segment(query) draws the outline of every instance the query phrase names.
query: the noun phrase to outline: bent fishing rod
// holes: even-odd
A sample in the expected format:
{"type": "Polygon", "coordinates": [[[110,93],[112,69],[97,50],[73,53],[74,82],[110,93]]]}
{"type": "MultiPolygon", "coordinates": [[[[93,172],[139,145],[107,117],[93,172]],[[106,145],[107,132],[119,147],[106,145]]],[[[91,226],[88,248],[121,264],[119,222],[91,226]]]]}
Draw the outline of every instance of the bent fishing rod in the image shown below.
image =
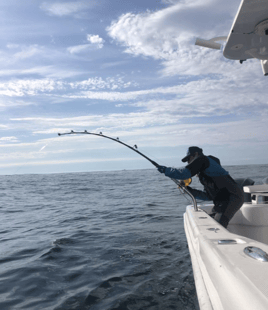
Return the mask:
{"type": "Polygon", "coordinates": [[[71,132],[67,133],[58,133],[59,136],[63,135],[74,134],[86,134],[98,136],[112,140],[121,144],[129,148],[137,153],[148,160],[149,161],[157,168],[160,166],[156,162],[152,160],[142,153],[137,150],[137,145],[134,145],[134,147],[132,147],[129,145],[119,140],[119,138],[116,138],[116,139],[102,134],[102,132],[98,133],[100,134],[88,132],[86,129],[84,132],[74,132],[72,129],[71,132]]]}
{"type": "MultiPolygon", "coordinates": [[[[66,133],[58,133],[59,136],[65,135],[80,134],[84,134],[97,136],[112,140],[125,146],[134,151],[146,159],[150,162],[157,168],[161,167],[160,166],[160,165],[139,151],[137,145],[134,145],[133,147],[119,140],[119,138],[113,138],[105,135],[100,132],[101,133],[96,133],[88,132],[87,130],[80,132],[76,132],[72,130],[70,132],[66,133]]],[[[195,199],[193,195],[187,190],[186,185],[187,183],[188,185],[192,182],[191,181],[187,182],[188,180],[183,181],[184,184],[175,179],[171,178],[178,186],[178,187],[189,195],[192,199],[194,204],[195,210],[197,210],[197,204],[195,199]]]]}

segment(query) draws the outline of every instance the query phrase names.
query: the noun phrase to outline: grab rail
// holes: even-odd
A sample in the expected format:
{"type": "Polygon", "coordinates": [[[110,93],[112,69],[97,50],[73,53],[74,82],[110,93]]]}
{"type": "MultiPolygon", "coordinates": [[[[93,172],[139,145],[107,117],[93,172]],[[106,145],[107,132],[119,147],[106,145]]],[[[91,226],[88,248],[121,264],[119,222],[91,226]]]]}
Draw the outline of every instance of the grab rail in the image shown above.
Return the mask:
{"type": "Polygon", "coordinates": [[[198,212],[198,208],[196,200],[194,196],[188,191],[186,187],[181,185],[181,183],[177,180],[172,178],[172,179],[185,193],[189,195],[193,202],[194,208],[195,211],[198,212]]]}

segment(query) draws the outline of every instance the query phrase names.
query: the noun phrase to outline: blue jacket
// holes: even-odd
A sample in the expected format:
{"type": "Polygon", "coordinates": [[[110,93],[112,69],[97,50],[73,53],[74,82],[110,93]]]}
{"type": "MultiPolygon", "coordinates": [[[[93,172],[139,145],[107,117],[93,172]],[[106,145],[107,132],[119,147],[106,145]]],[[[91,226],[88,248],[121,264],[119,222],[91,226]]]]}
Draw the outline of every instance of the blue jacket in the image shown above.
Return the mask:
{"type": "Polygon", "coordinates": [[[196,199],[207,200],[207,201],[212,200],[217,203],[229,200],[229,196],[232,194],[237,194],[238,190],[238,186],[225,169],[221,166],[218,158],[211,156],[199,155],[194,161],[183,168],[178,169],[172,168],[166,168],[165,175],[171,178],[185,180],[197,175],[201,183],[204,187],[204,191],[197,190],[192,188],[188,186],[187,189],[193,194],[196,199]]]}

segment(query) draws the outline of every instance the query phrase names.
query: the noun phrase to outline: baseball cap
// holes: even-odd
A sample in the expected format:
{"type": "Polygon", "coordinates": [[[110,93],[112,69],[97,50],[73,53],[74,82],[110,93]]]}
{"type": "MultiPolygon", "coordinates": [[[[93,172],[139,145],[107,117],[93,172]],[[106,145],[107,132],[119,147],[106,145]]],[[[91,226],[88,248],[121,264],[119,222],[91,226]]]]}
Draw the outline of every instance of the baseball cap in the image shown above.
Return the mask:
{"type": "Polygon", "coordinates": [[[191,156],[195,155],[196,151],[198,154],[203,154],[203,150],[200,148],[196,146],[193,146],[189,147],[187,151],[187,155],[182,159],[182,162],[187,162],[190,156],[191,156]]]}

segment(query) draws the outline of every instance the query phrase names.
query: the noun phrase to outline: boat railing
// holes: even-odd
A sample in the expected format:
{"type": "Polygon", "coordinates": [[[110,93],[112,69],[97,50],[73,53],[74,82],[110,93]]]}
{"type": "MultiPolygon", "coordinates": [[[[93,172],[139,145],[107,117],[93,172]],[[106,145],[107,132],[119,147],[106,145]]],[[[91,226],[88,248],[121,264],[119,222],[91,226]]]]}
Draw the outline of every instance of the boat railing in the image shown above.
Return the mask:
{"type": "Polygon", "coordinates": [[[195,198],[186,187],[187,186],[183,186],[178,180],[174,179],[172,179],[178,186],[181,189],[191,198],[193,202],[194,209],[197,213],[198,209],[197,203],[195,198]]]}

